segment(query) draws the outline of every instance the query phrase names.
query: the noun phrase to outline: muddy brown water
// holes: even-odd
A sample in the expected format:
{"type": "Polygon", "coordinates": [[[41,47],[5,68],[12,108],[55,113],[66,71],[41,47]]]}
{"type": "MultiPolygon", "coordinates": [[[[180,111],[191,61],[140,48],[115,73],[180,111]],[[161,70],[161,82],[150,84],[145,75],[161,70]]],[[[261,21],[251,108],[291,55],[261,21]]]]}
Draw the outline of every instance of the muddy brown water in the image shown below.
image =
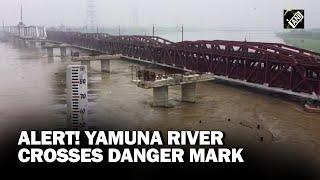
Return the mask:
{"type": "MultiPolygon", "coordinates": [[[[92,63],[92,70],[89,74],[89,127],[114,129],[159,130],[223,130],[226,134],[226,142],[230,139],[240,139],[246,143],[266,147],[270,145],[294,145],[297,149],[301,148],[315,158],[320,151],[320,114],[313,114],[305,112],[299,103],[256,92],[235,86],[225,85],[214,81],[198,83],[197,90],[197,103],[192,104],[179,102],[181,91],[179,86],[169,88],[170,103],[175,107],[169,108],[155,108],[151,106],[152,100],[152,90],[139,88],[131,82],[131,70],[132,62],[114,59],[111,63],[111,74],[99,73],[99,62],[92,63]],[[260,129],[256,128],[259,124],[260,129]]],[[[19,49],[7,44],[0,43],[0,134],[2,139],[4,134],[15,128],[19,129],[23,124],[42,124],[59,128],[63,128],[65,124],[66,108],[65,72],[67,64],[75,64],[68,60],[64,62],[58,57],[48,61],[45,50],[37,49],[19,49]]],[[[54,54],[59,54],[58,49],[54,54]]]]}

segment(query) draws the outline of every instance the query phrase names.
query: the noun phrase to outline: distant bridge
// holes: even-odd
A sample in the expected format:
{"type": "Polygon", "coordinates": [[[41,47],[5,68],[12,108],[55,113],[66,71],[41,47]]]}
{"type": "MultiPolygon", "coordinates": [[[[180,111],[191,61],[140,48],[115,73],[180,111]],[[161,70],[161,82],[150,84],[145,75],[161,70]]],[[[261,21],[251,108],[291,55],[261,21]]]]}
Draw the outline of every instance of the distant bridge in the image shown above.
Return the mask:
{"type": "Polygon", "coordinates": [[[45,27],[37,26],[26,26],[22,23],[17,26],[7,26],[3,27],[3,32],[5,32],[7,36],[13,36],[17,38],[23,39],[36,40],[46,40],[47,38],[46,28],[45,27]]]}

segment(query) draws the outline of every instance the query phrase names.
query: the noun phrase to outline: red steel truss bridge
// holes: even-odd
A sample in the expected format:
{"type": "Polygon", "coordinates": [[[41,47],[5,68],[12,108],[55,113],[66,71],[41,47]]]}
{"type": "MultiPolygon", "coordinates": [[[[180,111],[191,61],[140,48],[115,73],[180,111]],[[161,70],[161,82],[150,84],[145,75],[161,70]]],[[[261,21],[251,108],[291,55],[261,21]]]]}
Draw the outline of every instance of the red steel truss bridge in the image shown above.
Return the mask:
{"type": "Polygon", "coordinates": [[[175,43],[160,37],[146,36],[111,36],[107,34],[93,34],[73,32],[47,31],[48,40],[56,42],[64,43],[109,54],[119,54],[124,58],[144,61],[178,69],[200,73],[213,73],[217,78],[240,83],[256,87],[310,98],[319,100],[320,92],[320,54],[288,45],[276,43],[248,42],[219,40],[209,41],[186,41],[175,43]]]}

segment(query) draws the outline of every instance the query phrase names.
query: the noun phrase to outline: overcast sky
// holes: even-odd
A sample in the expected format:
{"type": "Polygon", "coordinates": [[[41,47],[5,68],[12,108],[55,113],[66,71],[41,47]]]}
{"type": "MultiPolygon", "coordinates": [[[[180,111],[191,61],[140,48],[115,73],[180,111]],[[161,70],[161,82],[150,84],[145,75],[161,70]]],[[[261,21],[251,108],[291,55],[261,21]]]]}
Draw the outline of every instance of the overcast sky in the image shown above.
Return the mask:
{"type": "MultiPolygon", "coordinates": [[[[120,25],[133,26],[137,25],[142,26],[150,26],[153,24],[160,26],[177,26],[177,24],[185,24],[186,26],[201,27],[253,28],[262,29],[281,29],[283,21],[282,16],[284,9],[294,9],[296,8],[305,10],[305,24],[306,28],[320,28],[320,0],[96,0],[96,6],[97,23],[101,26],[116,26],[120,25]]],[[[19,20],[20,5],[22,2],[24,14],[24,22],[29,25],[36,25],[57,26],[63,24],[74,26],[84,26],[87,21],[87,0],[0,0],[0,20],[4,20],[6,24],[16,24],[19,20]]]]}

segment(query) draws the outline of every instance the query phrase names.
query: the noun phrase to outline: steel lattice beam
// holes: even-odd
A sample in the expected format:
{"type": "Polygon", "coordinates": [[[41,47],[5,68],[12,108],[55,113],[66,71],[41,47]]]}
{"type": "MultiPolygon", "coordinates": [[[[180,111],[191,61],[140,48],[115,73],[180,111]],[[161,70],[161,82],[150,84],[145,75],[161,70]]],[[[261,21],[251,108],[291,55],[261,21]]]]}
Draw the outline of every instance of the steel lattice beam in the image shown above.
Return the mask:
{"type": "Polygon", "coordinates": [[[186,41],[178,43],[174,43],[160,37],[142,36],[112,36],[105,34],[88,34],[72,32],[60,32],[48,31],[48,40],[66,43],[73,45],[99,50],[111,54],[121,54],[125,56],[143,60],[191,70],[199,73],[210,72],[217,75],[248,82],[286,90],[295,92],[320,95],[320,54],[306,50],[282,44],[272,43],[250,42],[228,41],[217,40],[215,41],[186,41]]]}

